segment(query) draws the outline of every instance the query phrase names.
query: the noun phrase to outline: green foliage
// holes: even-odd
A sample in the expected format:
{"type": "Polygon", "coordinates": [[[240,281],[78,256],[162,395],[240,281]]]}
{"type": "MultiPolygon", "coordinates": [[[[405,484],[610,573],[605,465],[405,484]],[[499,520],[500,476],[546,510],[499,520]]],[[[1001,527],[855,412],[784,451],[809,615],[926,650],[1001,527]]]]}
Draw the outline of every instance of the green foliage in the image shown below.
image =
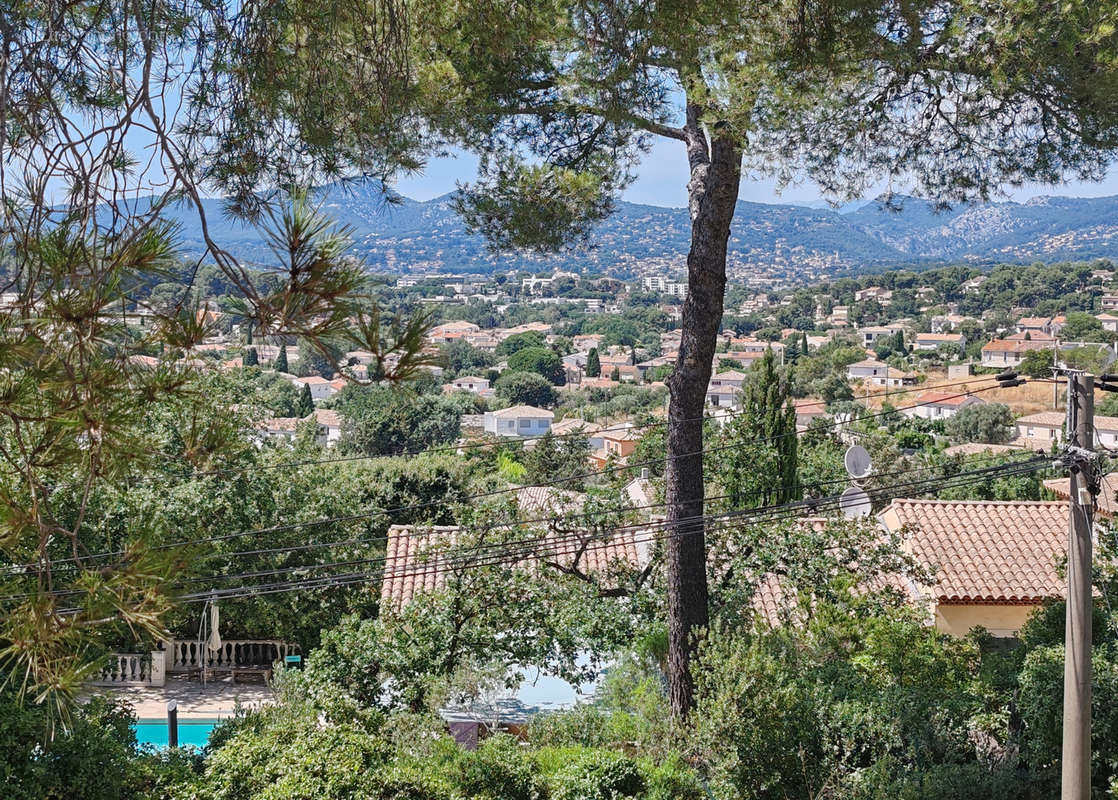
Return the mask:
{"type": "Polygon", "coordinates": [[[497,356],[510,356],[526,348],[546,348],[546,339],[542,333],[533,330],[512,335],[499,342],[495,351],[497,356]]]}
{"type": "Polygon", "coordinates": [[[471,345],[464,339],[458,339],[440,347],[442,362],[452,376],[482,372],[496,364],[496,359],[493,354],[471,345]]]}
{"type": "Polygon", "coordinates": [[[338,446],[345,452],[368,455],[380,455],[413,452],[454,441],[458,437],[461,419],[461,410],[451,399],[442,395],[414,394],[403,389],[349,384],[334,399],[335,408],[343,415],[342,437],[338,446]]]}
{"type": "Polygon", "coordinates": [[[1070,342],[1104,342],[1110,339],[1099,320],[1091,314],[1083,311],[1069,311],[1065,316],[1065,324],[1060,328],[1059,336],[1062,340],[1070,342]]]}
{"type": "Polygon", "coordinates": [[[522,459],[526,472],[527,481],[532,484],[557,484],[568,490],[577,491],[582,489],[582,480],[573,481],[567,479],[587,473],[589,469],[587,457],[590,453],[588,439],[584,435],[566,436],[558,438],[549,433],[536,440],[531,447],[525,449],[522,459]]]}
{"type": "Polygon", "coordinates": [[[457,783],[465,797],[481,800],[543,800],[544,790],[535,762],[527,758],[515,738],[505,735],[498,735],[486,739],[473,753],[464,753],[458,761],[459,776],[457,783]]]}
{"type": "Polygon", "coordinates": [[[585,368],[585,373],[587,377],[595,378],[600,376],[601,372],[601,368],[600,357],[597,348],[591,348],[587,356],[587,360],[585,368]]]}
{"type": "Polygon", "coordinates": [[[248,347],[244,352],[242,363],[243,367],[254,367],[259,365],[259,358],[257,349],[254,347],[248,347]]]}
{"type": "Polygon", "coordinates": [[[301,419],[305,418],[313,413],[315,409],[311,390],[309,384],[304,384],[301,390],[299,390],[298,400],[293,415],[301,419]]]}
{"type": "Polygon", "coordinates": [[[279,351],[274,363],[274,369],[278,372],[285,373],[289,372],[288,356],[287,353],[286,344],[281,344],[279,351]]]}
{"type": "Polygon", "coordinates": [[[502,373],[494,385],[495,394],[510,405],[527,405],[543,408],[552,407],[556,401],[556,394],[553,384],[546,378],[534,372],[510,372],[502,373]]]}
{"type": "Polygon", "coordinates": [[[573,754],[566,764],[550,777],[553,787],[551,796],[556,800],[619,800],[638,797],[644,791],[645,783],[636,761],[608,751],[591,750],[573,754]]]}
{"type": "Polygon", "coordinates": [[[769,349],[751,369],[742,391],[742,409],[725,426],[721,452],[719,456],[721,481],[731,508],[764,506],[799,499],[801,495],[797,467],[797,453],[796,414],[790,402],[790,385],[787,373],[778,369],[773,351],[769,349]]]}
{"type": "Polygon", "coordinates": [[[508,371],[513,372],[531,372],[541,375],[554,385],[562,385],[565,381],[565,369],[560,358],[551,349],[544,347],[526,347],[515,352],[508,360],[508,371]]]}
{"type": "Polygon", "coordinates": [[[1013,434],[1015,417],[1007,405],[999,403],[981,403],[968,405],[959,409],[945,423],[945,431],[954,443],[976,442],[991,444],[999,444],[1010,440],[1013,434]]]}

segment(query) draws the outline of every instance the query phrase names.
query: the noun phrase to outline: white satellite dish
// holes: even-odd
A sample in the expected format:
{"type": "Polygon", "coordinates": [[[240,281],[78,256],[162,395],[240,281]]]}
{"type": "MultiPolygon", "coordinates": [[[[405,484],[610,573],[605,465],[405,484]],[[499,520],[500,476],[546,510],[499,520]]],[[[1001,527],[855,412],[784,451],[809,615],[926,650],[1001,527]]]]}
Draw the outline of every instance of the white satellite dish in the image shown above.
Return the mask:
{"type": "Polygon", "coordinates": [[[872,469],[872,465],[870,456],[867,450],[863,447],[859,445],[854,445],[847,449],[844,456],[844,464],[847,471],[850,476],[855,479],[860,479],[869,475],[872,469]]]}
{"type": "Polygon", "coordinates": [[[862,489],[858,487],[850,487],[841,494],[839,501],[839,507],[846,519],[851,520],[867,517],[872,511],[872,505],[869,495],[862,489]]]}

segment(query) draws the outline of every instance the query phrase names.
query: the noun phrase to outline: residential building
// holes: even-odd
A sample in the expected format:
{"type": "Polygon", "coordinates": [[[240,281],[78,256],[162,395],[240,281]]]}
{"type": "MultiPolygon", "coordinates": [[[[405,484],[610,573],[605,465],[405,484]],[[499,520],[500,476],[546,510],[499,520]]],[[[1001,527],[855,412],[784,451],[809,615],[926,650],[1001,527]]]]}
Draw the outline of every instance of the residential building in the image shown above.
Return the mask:
{"type": "Polygon", "coordinates": [[[982,627],[995,637],[1015,637],[1033,611],[1045,603],[1065,597],[1065,583],[1057,567],[1066,553],[1069,505],[1065,502],[965,501],[897,499],[878,516],[881,523],[890,533],[901,537],[902,546],[916,561],[934,571],[935,583],[928,587],[913,582],[909,585],[927,607],[938,630],[962,638],[975,627],[982,627]]]}
{"type": "Polygon", "coordinates": [[[916,333],[913,342],[913,350],[918,351],[936,351],[942,346],[954,346],[961,354],[966,346],[966,339],[962,334],[946,333],[916,333]]]}
{"type": "Polygon", "coordinates": [[[1019,365],[1028,351],[1053,349],[1054,345],[1052,341],[1048,340],[1037,341],[1033,340],[1021,340],[995,339],[984,345],[981,352],[981,365],[987,367],[1014,367],[1019,365]]]}
{"type": "Polygon", "coordinates": [[[739,395],[746,375],[740,371],[730,370],[712,375],[708,385],[707,394],[707,403],[713,407],[735,409],[740,407],[739,395]]]}
{"type": "Polygon", "coordinates": [[[344,387],[344,381],[331,381],[317,375],[302,377],[293,377],[292,384],[301,391],[305,385],[309,387],[312,400],[318,402],[330,398],[344,387]]]}
{"type": "Polygon", "coordinates": [[[1017,333],[1022,334],[1028,332],[1033,334],[1040,333],[1048,337],[1053,337],[1052,327],[1053,319],[1049,317],[1023,317],[1016,322],[1015,327],[1017,333]]]}
{"type": "Polygon", "coordinates": [[[300,421],[299,417],[284,417],[280,418],[269,418],[261,420],[256,426],[265,440],[281,440],[290,441],[294,439],[297,431],[297,426],[300,421]]]}
{"type": "Polygon", "coordinates": [[[453,321],[442,324],[431,329],[427,336],[428,341],[434,343],[447,343],[470,334],[479,333],[480,327],[476,324],[465,321],[453,321]]]}
{"type": "Polygon", "coordinates": [[[455,390],[466,391],[478,394],[487,393],[490,389],[490,381],[486,378],[474,376],[459,376],[446,385],[455,390]]]}
{"type": "Polygon", "coordinates": [[[1118,316],[1106,313],[1096,315],[1096,317],[1102,325],[1103,329],[1107,331],[1118,332],[1118,316]]]}
{"type": "Polygon", "coordinates": [[[1105,311],[1113,311],[1118,310],[1118,295],[1103,295],[1100,301],[1101,308],[1105,311]]]}
{"type": "Polygon", "coordinates": [[[316,441],[320,446],[329,447],[334,447],[341,438],[344,419],[338,412],[332,409],[316,409],[311,416],[316,425],[316,441]]]}
{"type": "Polygon", "coordinates": [[[893,335],[895,331],[892,328],[884,326],[870,326],[857,329],[857,333],[864,346],[868,348],[872,347],[879,340],[893,335]]]}
{"type": "Polygon", "coordinates": [[[643,291],[650,292],[655,292],[681,298],[686,297],[688,286],[687,282],[672,281],[663,276],[644,276],[641,280],[641,287],[643,291]]]}
{"type": "Polygon", "coordinates": [[[907,416],[932,420],[940,420],[947,419],[955,415],[960,409],[973,405],[980,405],[985,403],[982,399],[972,395],[967,395],[956,392],[931,390],[922,393],[916,397],[912,406],[901,411],[907,416]]]}
{"type": "Polygon", "coordinates": [[[821,400],[815,400],[807,398],[793,400],[796,416],[796,425],[800,428],[806,428],[814,419],[826,416],[826,404],[821,400]]]}
{"type": "MultiPolygon", "coordinates": [[[[1033,445],[1042,446],[1063,441],[1066,417],[1064,412],[1054,411],[1046,411],[1020,417],[1016,421],[1016,437],[1033,445]]],[[[1095,433],[1095,446],[1113,448],[1118,445],[1118,417],[1096,415],[1094,419],[1095,433]]]]}
{"type": "Polygon", "coordinates": [[[874,358],[868,358],[862,361],[850,364],[847,369],[847,378],[852,381],[862,381],[876,385],[887,385],[890,371],[898,372],[886,363],[874,358]]]}
{"type": "Polygon", "coordinates": [[[484,431],[498,436],[513,437],[539,436],[546,434],[550,429],[554,415],[552,411],[525,405],[520,405],[484,414],[484,431]]]}
{"type": "MultiPolygon", "coordinates": [[[[445,588],[454,564],[449,559],[432,557],[455,546],[461,533],[459,526],[428,526],[392,525],[388,529],[384,573],[381,586],[381,608],[400,610],[418,596],[445,588]]],[[[524,565],[537,564],[540,554],[568,570],[576,570],[584,574],[599,574],[607,583],[610,574],[620,566],[635,570],[643,569],[648,563],[651,555],[651,544],[655,539],[648,530],[629,527],[620,529],[605,537],[597,530],[551,532],[533,541],[534,549],[524,549],[524,565]]]]}

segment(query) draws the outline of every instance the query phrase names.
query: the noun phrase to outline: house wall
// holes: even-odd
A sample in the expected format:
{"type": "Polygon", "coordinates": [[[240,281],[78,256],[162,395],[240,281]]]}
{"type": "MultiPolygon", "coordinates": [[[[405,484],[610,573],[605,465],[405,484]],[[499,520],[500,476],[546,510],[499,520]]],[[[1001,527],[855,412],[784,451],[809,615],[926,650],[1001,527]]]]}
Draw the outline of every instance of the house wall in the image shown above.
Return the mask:
{"type": "Polygon", "coordinates": [[[1034,604],[1026,605],[1000,605],[990,604],[972,605],[938,604],[935,614],[935,627],[941,632],[958,637],[965,637],[973,627],[980,626],[986,628],[993,636],[1002,638],[1014,636],[1020,631],[1030,615],[1038,606],[1034,604]]]}

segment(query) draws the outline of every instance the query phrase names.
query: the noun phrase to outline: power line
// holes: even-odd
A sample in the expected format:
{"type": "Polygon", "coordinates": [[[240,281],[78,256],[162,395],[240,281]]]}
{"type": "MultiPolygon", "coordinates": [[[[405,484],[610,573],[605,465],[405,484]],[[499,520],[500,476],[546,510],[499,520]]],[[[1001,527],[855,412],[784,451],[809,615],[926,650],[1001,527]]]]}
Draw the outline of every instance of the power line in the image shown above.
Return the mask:
{"type": "MultiPolygon", "coordinates": [[[[201,476],[280,469],[386,459],[438,453],[496,447],[514,443],[524,443],[542,440],[550,436],[555,440],[587,435],[578,431],[564,434],[547,434],[517,438],[507,441],[500,440],[473,442],[422,449],[406,450],[399,453],[345,456],[325,459],[312,459],[246,467],[232,467],[201,471],[194,474],[201,476]]],[[[637,430],[665,426],[673,422],[691,422],[709,419],[733,419],[743,412],[727,409],[725,413],[708,413],[699,417],[683,418],[676,420],[664,419],[638,425],[629,425],[625,430],[637,430]]],[[[911,394],[914,389],[887,389],[881,392],[874,392],[855,399],[854,402],[904,394],[911,394]]],[[[986,379],[985,376],[931,387],[928,391],[965,385],[986,379]]],[[[604,431],[611,430],[607,426],[604,431]]]]}
{"type": "MultiPolygon", "coordinates": [[[[1000,477],[1034,471],[1048,462],[1048,458],[1034,458],[1027,461],[992,466],[948,476],[938,476],[866,490],[871,496],[892,493],[900,489],[914,489],[918,493],[972,484],[990,477],[1000,477]]],[[[678,521],[676,525],[685,531],[689,528],[701,529],[707,521],[739,519],[753,520],[749,524],[756,524],[754,518],[771,520],[800,515],[805,510],[814,513],[834,509],[842,500],[841,494],[825,498],[801,500],[775,506],[739,509],[711,514],[704,514],[678,521]]],[[[577,545],[587,547],[584,533],[572,533],[560,536],[547,535],[512,541],[487,543],[453,552],[454,558],[459,559],[496,550],[490,557],[508,558],[509,547],[577,545]]],[[[271,570],[218,576],[200,576],[183,581],[189,583],[210,580],[225,580],[367,564],[384,564],[389,560],[386,555],[370,558],[309,565],[299,565],[271,570]]],[[[674,526],[665,521],[660,523],[637,523],[610,529],[610,535],[631,531],[635,534],[666,530],[674,526]]],[[[49,593],[53,596],[69,596],[83,593],[79,590],[49,593]]],[[[36,595],[25,594],[0,598],[8,601],[36,595]]],[[[309,580],[329,580],[332,576],[301,580],[300,584],[309,580]]],[[[238,587],[253,594],[253,586],[238,587]]],[[[514,555],[517,560],[525,557],[521,550],[514,555]]],[[[554,522],[564,521],[560,516],[546,520],[554,522]]],[[[420,575],[413,569],[401,574],[420,575]]],[[[375,577],[377,572],[362,572],[366,576],[375,577]]],[[[194,599],[195,595],[186,595],[186,599],[194,599]]],[[[209,590],[225,593],[230,590],[209,590]]]]}
{"type": "MultiPolygon", "coordinates": [[[[152,549],[163,550],[210,542],[222,541],[235,538],[281,532],[312,526],[353,522],[377,516],[447,505],[444,499],[385,509],[376,509],[369,511],[247,530],[189,541],[160,545],[152,549]]],[[[460,498],[458,502],[467,503],[519,491],[526,488],[558,488],[559,485],[624,470],[659,464],[667,460],[667,457],[609,467],[556,479],[551,482],[499,489],[460,498]]],[[[949,399],[971,396],[980,392],[1001,388],[998,384],[962,392],[911,405],[835,421],[818,427],[816,431],[845,427],[853,423],[890,415],[949,399]]],[[[792,436],[802,435],[799,430],[788,433],[712,447],[706,447],[694,452],[674,455],[671,459],[679,459],[740,448],[745,445],[773,442],[792,436]]],[[[110,551],[77,558],[72,557],[54,560],[52,564],[76,563],[89,559],[127,555],[126,551],[110,551]]],[[[25,564],[25,568],[36,568],[36,564],[25,564]]]]}

